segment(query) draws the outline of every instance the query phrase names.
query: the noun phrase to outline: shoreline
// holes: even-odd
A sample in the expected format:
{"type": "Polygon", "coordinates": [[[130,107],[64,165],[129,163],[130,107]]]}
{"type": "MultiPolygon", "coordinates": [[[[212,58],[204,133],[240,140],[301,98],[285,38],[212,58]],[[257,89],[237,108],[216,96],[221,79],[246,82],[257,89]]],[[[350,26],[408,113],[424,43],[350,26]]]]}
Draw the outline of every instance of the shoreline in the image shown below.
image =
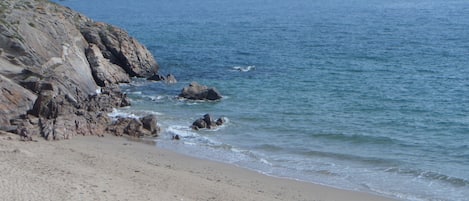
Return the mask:
{"type": "Polygon", "coordinates": [[[2,134],[0,138],[0,169],[5,176],[1,179],[0,196],[9,200],[82,200],[146,200],[255,200],[313,200],[332,201],[345,200],[349,201],[360,200],[390,201],[394,199],[368,193],[339,189],[327,186],[271,176],[230,164],[187,156],[176,152],[155,146],[143,140],[130,139],[108,135],[104,137],[90,136],[77,136],[70,140],[48,142],[41,138],[36,142],[21,142],[18,135],[2,134]]]}

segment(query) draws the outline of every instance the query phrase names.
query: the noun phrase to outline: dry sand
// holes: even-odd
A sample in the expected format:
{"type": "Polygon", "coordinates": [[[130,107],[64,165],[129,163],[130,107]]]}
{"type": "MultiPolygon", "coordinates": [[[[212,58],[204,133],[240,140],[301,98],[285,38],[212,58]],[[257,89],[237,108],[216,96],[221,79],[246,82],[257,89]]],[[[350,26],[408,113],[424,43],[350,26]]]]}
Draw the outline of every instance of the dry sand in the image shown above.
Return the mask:
{"type": "Polygon", "coordinates": [[[94,136],[82,136],[67,140],[50,142],[38,139],[38,142],[20,142],[18,136],[0,132],[0,200],[29,200],[33,201],[50,200],[127,200],[188,201],[192,200],[201,201],[213,200],[218,201],[270,201],[277,200],[292,201],[296,200],[347,201],[384,201],[389,199],[364,193],[343,190],[290,180],[271,177],[227,164],[194,158],[178,154],[139,142],[132,141],[122,138],[107,136],[101,138],[94,136]]]}

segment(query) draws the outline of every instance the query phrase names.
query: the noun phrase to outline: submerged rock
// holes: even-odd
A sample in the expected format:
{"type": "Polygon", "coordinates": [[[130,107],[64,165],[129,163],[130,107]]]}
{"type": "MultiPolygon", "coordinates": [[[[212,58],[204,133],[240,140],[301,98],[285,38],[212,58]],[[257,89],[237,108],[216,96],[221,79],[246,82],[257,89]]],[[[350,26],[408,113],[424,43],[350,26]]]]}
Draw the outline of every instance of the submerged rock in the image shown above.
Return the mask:
{"type": "Polygon", "coordinates": [[[222,97],[220,93],[215,89],[217,88],[210,88],[204,85],[201,85],[196,82],[193,82],[189,84],[189,86],[183,88],[183,89],[179,95],[179,97],[188,99],[193,100],[212,100],[212,101],[216,100],[220,100],[222,97]]]}

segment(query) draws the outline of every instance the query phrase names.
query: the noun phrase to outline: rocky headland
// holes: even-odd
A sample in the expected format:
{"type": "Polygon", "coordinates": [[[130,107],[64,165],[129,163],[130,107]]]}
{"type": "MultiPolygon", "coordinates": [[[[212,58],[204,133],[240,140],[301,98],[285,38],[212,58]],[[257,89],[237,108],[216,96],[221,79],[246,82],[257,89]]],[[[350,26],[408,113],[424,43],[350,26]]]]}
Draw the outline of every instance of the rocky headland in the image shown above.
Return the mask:
{"type": "Polygon", "coordinates": [[[100,135],[104,133],[112,133],[116,135],[128,134],[132,136],[157,135],[159,130],[156,125],[156,117],[150,116],[139,119],[120,119],[114,122],[107,115],[112,109],[130,105],[129,99],[120,90],[118,84],[130,81],[130,77],[150,77],[158,73],[158,65],[152,54],[141,44],[122,29],[111,25],[94,21],[70,9],[45,0],[1,0],[0,5],[0,130],[16,133],[29,140],[33,136],[41,136],[50,140],[67,139],[74,135],[100,135]]]}

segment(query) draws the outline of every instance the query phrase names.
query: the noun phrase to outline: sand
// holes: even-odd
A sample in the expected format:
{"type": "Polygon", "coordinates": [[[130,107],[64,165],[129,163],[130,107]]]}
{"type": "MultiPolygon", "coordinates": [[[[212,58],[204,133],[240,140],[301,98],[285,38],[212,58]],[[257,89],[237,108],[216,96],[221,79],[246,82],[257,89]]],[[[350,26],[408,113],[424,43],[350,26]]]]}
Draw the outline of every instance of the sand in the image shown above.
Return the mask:
{"type": "Polygon", "coordinates": [[[272,177],[227,164],[190,157],[159,148],[155,146],[118,137],[77,136],[70,140],[58,141],[51,142],[36,138],[36,142],[21,142],[18,136],[0,132],[0,200],[29,200],[33,201],[52,200],[119,200],[196,201],[270,201],[279,200],[292,201],[296,200],[337,201],[364,201],[368,200],[379,201],[393,200],[369,194],[344,190],[291,180],[272,177]]]}

